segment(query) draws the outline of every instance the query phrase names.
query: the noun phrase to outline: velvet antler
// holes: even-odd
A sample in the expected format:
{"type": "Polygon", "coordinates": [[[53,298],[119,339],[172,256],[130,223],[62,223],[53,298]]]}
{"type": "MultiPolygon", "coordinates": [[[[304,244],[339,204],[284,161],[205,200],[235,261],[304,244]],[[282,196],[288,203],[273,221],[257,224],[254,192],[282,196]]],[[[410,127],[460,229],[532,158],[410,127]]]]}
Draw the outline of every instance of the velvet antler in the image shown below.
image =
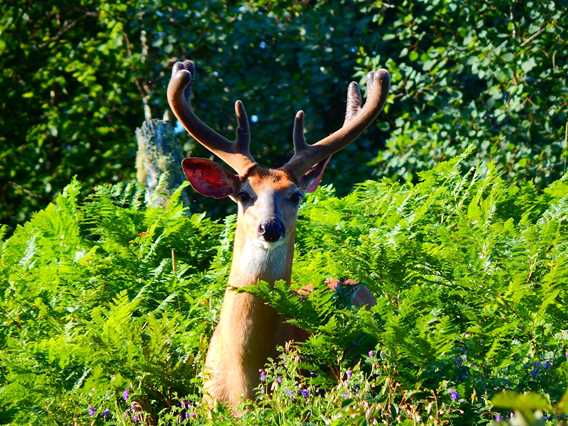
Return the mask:
{"type": "Polygon", "coordinates": [[[357,83],[351,82],[348,89],[345,121],[341,128],[323,139],[311,145],[307,145],[304,139],[303,130],[304,115],[303,111],[299,111],[296,115],[294,123],[293,139],[294,145],[294,155],[282,168],[297,178],[302,176],[315,165],[323,161],[327,162],[330,156],[352,142],[374,121],[381,111],[387,98],[390,82],[389,74],[386,70],[383,69],[369,73],[367,80],[367,100],[363,107],[360,91],[357,83]]]}
{"type": "Polygon", "coordinates": [[[209,127],[193,112],[189,98],[191,89],[195,76],[195,65],[193,61],[188,60],[175,63],[172,70],[172,74],[167,91],[168,102],[172,110],[189,134],[197,141],[231,167],[241,176],[245,176],[248,170],[257,164],[250,153],[250,132],[247,114],[243,104],[239,99],[235,103],[235,112],[238,126],[235,142],[229,140],[209,127]]]}

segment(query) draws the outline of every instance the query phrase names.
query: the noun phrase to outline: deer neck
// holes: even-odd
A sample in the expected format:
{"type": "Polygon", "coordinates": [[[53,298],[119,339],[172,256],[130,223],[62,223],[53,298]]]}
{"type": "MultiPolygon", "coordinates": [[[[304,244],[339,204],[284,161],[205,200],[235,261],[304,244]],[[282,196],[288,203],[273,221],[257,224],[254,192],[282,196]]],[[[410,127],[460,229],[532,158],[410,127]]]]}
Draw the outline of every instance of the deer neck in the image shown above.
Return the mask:
{"type": "Polygon", "coordinates": [[[258,380],[258,369],[263,367],[268,357],[274,355],[281,324],[281,319],[277,312],[258,298],[248,293],[238,293],[233,288],[253,285],[261,280],[272,283],[277,280],[290,281],[294,239],[294,235],[288,235],[288,239],[281,244],[271,247],[264,246],[247,238],[242,228],[237,225],[234,252],[228,287],[225,294],[219,323],[214,336],[215,342],[214,347],[210,347],[210,364],[217,364],[218,375],[226,384],[227,393],[248,397],[258,380]]]}

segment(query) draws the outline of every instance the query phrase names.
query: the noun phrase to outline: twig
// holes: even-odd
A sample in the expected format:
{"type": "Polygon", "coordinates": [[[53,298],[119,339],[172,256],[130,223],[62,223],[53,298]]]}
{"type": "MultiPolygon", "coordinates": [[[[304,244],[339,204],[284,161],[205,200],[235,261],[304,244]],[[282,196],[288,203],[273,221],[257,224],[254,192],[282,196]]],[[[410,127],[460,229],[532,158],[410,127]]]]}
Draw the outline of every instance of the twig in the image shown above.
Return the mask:
{"type": "Polygon", "coordinates": [[[521,43],[521,47],[524,47],[530,43],[543,32],[546,28],[546,24],[534,33],[531,36],[521,43]]]}

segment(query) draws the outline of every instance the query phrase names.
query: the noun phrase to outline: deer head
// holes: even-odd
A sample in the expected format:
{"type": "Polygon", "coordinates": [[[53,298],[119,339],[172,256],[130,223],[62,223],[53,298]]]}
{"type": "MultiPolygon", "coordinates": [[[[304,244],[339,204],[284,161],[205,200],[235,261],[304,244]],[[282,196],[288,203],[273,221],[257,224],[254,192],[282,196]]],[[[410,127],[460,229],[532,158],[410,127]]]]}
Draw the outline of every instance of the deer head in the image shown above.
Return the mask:
{"type": "Polygon", "coordinates": [[[167,92],[169,104],[175,115],[192,137],[233,169],[235,173],[228,172],[210,160],[201,158],[188,158],[182,161],[183,171],[194,189],[202,195],[215,198],[229,197],[238,204],[238,223],[248,238],[267,248],[274,247],[287,240],[293,239],[298,207],[304,193],[314,191],[320,182],[325,169],[333,154],[352,142],[378,116],[385,102],[389,87],[389,74],[385,69],[369,73],[367,84],[367,102],[363,105],[358,83],[353,82],[348,86],[346,115],[343,126],[338,130],[310,146],[304,141],[304,114],[301,110],[295,116],[293,134],[294,154],[288,162],[279,168],[264,168],[259,166],[250,153],[250,132],[248,119],[244,105],[239,99],[235,103],[237,126],[235,141],[230,141],[203,123],[194,113],[189,100],[196,69],[194,62],[188,60],[175,63],[167,92]]]}

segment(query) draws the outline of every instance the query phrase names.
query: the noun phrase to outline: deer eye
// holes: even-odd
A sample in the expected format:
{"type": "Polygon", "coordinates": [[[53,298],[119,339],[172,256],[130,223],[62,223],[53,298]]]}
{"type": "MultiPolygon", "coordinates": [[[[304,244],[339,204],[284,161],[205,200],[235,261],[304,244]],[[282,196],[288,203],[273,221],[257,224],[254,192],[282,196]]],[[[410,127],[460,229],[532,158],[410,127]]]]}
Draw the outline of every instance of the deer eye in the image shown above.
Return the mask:
{"type": "Polygon", "coordinates": [[[301,202],[303,198],[303,194],[299,192],[293,192],[289,197],[289,201],[297,205],[301,202]]]}
{"type": "Polygon", "coordinates": [[[252,198],[249,193],[245,192],[246,191],[242,191],[237,194],[238,199],[243,203],[247,203],[251,201],[252,199],[252,198]]]}

